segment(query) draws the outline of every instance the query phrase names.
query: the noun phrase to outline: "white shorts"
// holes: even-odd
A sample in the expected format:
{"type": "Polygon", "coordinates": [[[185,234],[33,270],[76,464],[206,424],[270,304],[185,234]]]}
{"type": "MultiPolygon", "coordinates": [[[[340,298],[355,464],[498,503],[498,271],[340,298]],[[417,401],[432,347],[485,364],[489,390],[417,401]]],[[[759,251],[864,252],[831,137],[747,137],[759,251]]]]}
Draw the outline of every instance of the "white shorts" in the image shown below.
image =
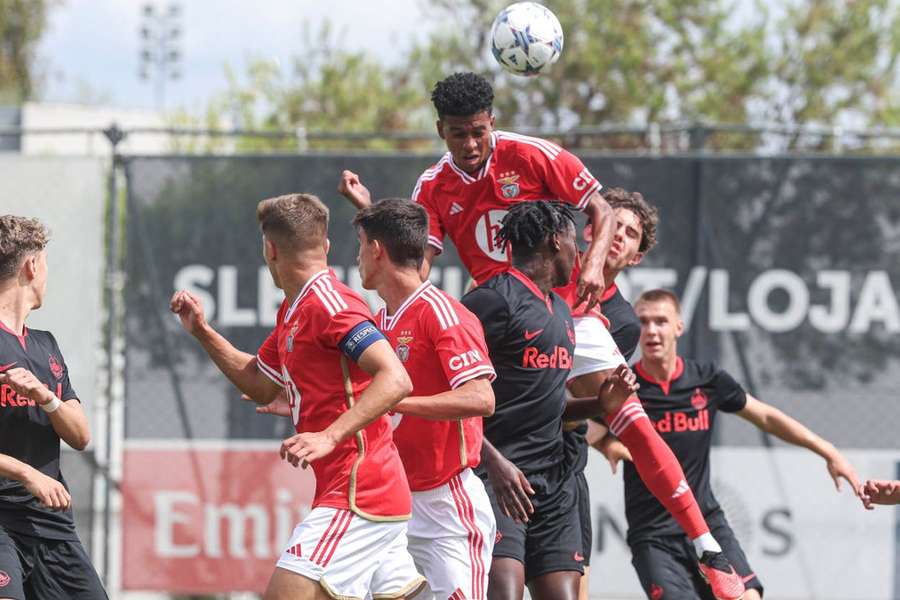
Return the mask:
{"type": "Polygon", "coordinates": [[[277,567],[288,570],[318,582],[327,594],[333,598],[343,600],[362,600],[368,596],[377,599],[401,598],[421,586],[425,579],[416,571],[413,560],[407,550],[407,522],[378,522],[364,519],[348,510],[317,507],[295,528],[285,550],[277,562],[277,567]]]}
{"type": "Polygon", "coordinates": [[[613,369],[622,364],[627,364],[610,333],[601,320],[595,317],[586,316],[574,319],[574,324],[576,343],[572,368],[568,377],[569,381],[580,376],[595,372],[613,369]]]}
{"type": "Polygon", "coordinates": [[[466,469],[447,483],[435,489],[412,493],[413,502],[412,517],[408,525],[409,548],[416,565],[425,576],[435,600],[485,600],[487,591],[488,578],[496,532],[496,525],[490,502],[481,480],[470,469],[466,469]]]}

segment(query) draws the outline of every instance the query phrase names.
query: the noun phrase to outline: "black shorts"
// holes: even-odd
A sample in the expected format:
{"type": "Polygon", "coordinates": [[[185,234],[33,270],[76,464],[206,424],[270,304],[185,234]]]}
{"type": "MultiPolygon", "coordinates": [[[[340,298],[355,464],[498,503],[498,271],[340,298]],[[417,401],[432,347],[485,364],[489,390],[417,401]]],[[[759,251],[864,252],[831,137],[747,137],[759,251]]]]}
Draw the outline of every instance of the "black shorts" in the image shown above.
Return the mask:
{"type": "MultiPolygon", "coordinates": [[[[708,586],[700,574],[695,550],[690,540],[685,535],[661,536],[660,537],[635,543],[631,546],[632,552],[632,562],[644,591],[651,600],[692,600],[698,597],[704,600],[715,600],[708,586]]],[[[763,586],[751,568],[745,555],[723,515],[708,520],[712,533],[738,574],[745,578],[745,587],[758,590],[763,596],[763,586]]]]}
{"type": "Polygon", "coordinates": [[[528,523],[517,523],[500,512],[494,492],[489,480],[484,482],[497,523],[497,539],[493,551],[493,558],[512,558],[524,564],[526,581],[550,572],[567,571],[583,572],[583,561],[580,520],[577,508],[577,485],[574,474],[563,465],[553,469],[529,475],[528,480],[535,492],[531,499],[534,510],[528,523]]]}
{"type": "Polygon", "coordinates": [[[563,431],[566,464],[574,473],[576,477],[578,500],[577,504],[581,523],[582,552],[584,559],[583,565],[586,567],[590,566],[593,542],[591,509],[588,486],[584,472],[588,459],[588,445],[585,438],[587,430],[587,424],[583,421],[573,430],[563,431]]]}
{"type": "Polygon", "coordinates": [[[107,600],[107,595],[80,541],[76,540],[65,540],[43,539],[7,530],[0,525],[0,597],[18,600],[107,600]]]}

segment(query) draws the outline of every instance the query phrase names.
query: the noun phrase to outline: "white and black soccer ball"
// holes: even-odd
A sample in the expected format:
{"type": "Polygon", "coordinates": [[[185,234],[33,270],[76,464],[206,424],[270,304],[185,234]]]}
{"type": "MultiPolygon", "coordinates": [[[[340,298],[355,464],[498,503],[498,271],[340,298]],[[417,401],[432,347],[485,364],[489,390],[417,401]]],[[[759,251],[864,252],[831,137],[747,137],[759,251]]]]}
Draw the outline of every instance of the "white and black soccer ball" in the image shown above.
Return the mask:
{"type": "Polygon", "coordinates": [[[507,7],[501,11],[494,21],[491,32],[492,53],[503,68],[514,74],[524,76],[533,76],[547,71],[550,66],[558,60],[563,48],[563,31],[557,18],[546,6],[533,2],[518,2],[507,7]]]}

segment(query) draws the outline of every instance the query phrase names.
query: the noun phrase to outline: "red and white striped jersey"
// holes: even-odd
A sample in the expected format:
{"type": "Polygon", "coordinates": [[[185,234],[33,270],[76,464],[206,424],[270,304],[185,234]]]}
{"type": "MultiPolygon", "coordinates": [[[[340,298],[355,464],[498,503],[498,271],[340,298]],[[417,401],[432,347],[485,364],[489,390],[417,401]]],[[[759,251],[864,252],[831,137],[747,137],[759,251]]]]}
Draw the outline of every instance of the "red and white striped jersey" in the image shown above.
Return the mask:
{"type": "MultiPolygon", "coordinates": [[[[426,281],[390,317],[383,308],[376,316],[376,321],[404,364],[413,384],[413,396],[430,396],[454,389],[475,378],[486,376],[492,381],[496,376],[490,361],[481,324],[473,314],[460,303],[426,281]]],[[[479,465],[482,440],[482,421],[481,417],[440,421],[408,415],[394,415],[400,420],[394,432],[394,439],[405,467],[411,490],[420,491],[432,489],[444,484],[465,469],[479,465]]]]}
{"type": "MultiPolygon", "coordinates": [[[[373,340],[384,338],[376,329],[368,306],[358,294],[339,281],[330,270],[324,270],[312,276],[292,303],[286,299],[279,311],[276,327],[259,349],[257,363],[260,370],[285,389],[291,406],[293,419],[297,432],[316,432],[324,430],[352,405],[372,379],[354,361],[373,340]]],[[[362,517],[374,520],[409,518],[411,511],[411,498],[402,463],[392,438],[390,417],[384,415],[342,443],[330,455],[311,463],[316,476],[316,490],[313,505],[353,511],[362,517]]]]}
{"type": "Polygon", "coordinates": [[[496,244],[495,236],[500,227],[500,222],[510,206],[526,201],[542,199],[563,201],[582,211],[587,206],[590,196],[602,187],[577,157],[550,141],[503,131],[493,131],[492,136],[492,153],[478,174],[470,175],[455,165],[449,152],[421,175],[411,197],[427,210],[429,218],[429,244],[439,252],[443,250],[443,240],[446,234],[451,238],[463,263],[476,282],[480,284],[509,268],[510,258],[506,247],[496,244]]]}

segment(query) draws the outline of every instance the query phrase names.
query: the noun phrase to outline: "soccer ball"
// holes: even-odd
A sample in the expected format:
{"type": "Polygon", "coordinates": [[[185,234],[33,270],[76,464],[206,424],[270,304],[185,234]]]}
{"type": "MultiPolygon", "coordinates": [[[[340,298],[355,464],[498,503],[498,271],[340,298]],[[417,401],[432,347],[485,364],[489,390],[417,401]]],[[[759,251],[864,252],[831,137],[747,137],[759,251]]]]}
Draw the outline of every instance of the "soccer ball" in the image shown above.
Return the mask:
{"type": "Polygon", "coordinates": [[[514,74],[524,76],[533,76],[546,71],[560,56],[563,46],[563,32],[557,17],[545,6],[532,2],[519,2],[509,6],[501,11],[494,21],[491,32],[492,53],[503,68],[514,74]]]}

